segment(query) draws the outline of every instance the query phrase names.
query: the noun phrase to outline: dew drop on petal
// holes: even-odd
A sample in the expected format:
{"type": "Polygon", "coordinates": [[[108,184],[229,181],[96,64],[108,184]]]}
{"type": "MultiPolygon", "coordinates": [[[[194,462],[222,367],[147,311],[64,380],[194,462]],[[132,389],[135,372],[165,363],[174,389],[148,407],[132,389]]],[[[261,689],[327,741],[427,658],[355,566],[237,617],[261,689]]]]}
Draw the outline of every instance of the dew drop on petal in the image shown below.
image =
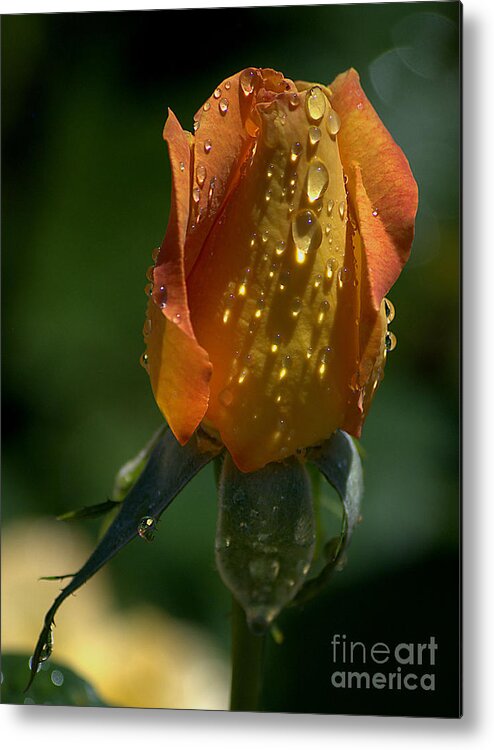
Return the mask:
{"type": "Polygon", "coordinates": [[[295,142],[292,146],[290,152],[290,159],[292,163],[296,162],[299,158],[303,150],[302,144],[299,142],[295,142]]]}
{"type": "Polygon", "coordinates": [[[229,106],[229,102],[226,98],[222,98],[219,103],[219,109],[222,114],[226,114],[228,110],[229,106]]]}
{"type": "Polygon", "coordinates": [[[219,99],[221,95],[221,90],[218,86],[218,88],[216,88],[213,94],[213,96],[215,99],[219,99]]]}
{"type": "Polygon", "coordinates": [[[329,310],[330,305],[329,304],[328,300],[323,300],[320,305],[319,310],[318,316],[317,320],[318,324],[322,324],[323,321],[325,316],[329,310]]]}
{"type": "Polygon", "coordinates": [[[254,89],[255,71],[252,69],[245,69],[240,76],[240,85],[244,95],[248,96],[252,93],[254,89]]]}
{"type": "Polygon", "coordinates": [[[206,169],[203,164],[202,166],[200,163],[197,167],[196,172],[196,178],[199,186],[202,187],[205,181],[207,173],[206,169]]]}
{"type": "Polygon", "coordinates": [[[291,227],[292,235],[297,253],[296,258],[299,263],[304,262],[306,255],[311,251],[316,249],[320,246],[322,239],[322,231],[318,219],[314,212],[309,209],[302,209],[296,214],[292,220],[291,227]]]}
{"type": "Polygon", "coordinates": [[[326,263],[326,275],[327,279],[331,280],[333,278],[334,272],[336,268],[336,262],[334,258],[330,258],[326,263]]]}
{"type": "Polygon", "coordinates": [[[326,107],[326,98],[320,87],[315,86],[306,94],[306,114],[311,121],[318,122],[321,120],[325,113],[326,107]]]}
{"type": "Polygon", "coordinates": [[[212,143],[211,139],[206,139],[204,142],[204,150],[207,154],[208,153],[211,151],[212,147],[212,143]]]}
{"type": "Polygon", "coordinates": [[[338,208],[339,215],[342,220],[344,219],[345,214],[345,210],[346,206],[345,201],[341,201],[338,208]]]}
{"type": "Polygon", "coordinates": [[[228,90],[231,88],[231,82],[229,81],[228,80],[225,84],[225,89],[228,90]]]}
{"type": "Polygon", "coordinates": [[[192,192],[192,197],[194,202],[197,203],[199,202],[200,198],[200,189],[197,187],[195,187],[192,192]]]}
{"type": "Polygon", "coordinates": [[[329,217],[332,213],[334,205],[334,200],[330,199],[328,202],[327,207],[327,213],[329,217]]]}
{"type": "Polygon", "coordinates": [[[329,183],[329,173],[324,163],[318,160],[315,160],[310,163],[307,176],[307,195],[310,202],[312,203],[319,199],[324,194],[328,187],[329,183]]]}
{"type": "Polygon", "coordinates": [[[205,112],[209,111],[211,105],[209,101],[207,101],[203,106],[203,111],[205,112]]]}
{"type": "Polygon", "coordinates": [[[302,307],[302,301],[299,297],[295,297],[292,301],[291,306],[290,308],[292,317],[297,318],[301,311],[302,307]]]}
{"type": "Polygon", "coordinates": [[[277,243],[275,247],[275,251],[277,256],[282,256],[285,251],[286,247],[286,243],[282,240],[277,243]]]}
{"type": "Polygon", "coordinates": [[[182,160],[179,165],[180,171],[183,172],[184,172],[185,168],[185,164],[182,160]]]}
{"type": "Polygon", "coordinates": [[[389,331],[386,333],[385,342],[385,347],[386,351],[393,351],[396,347],[397,343],[397,339],[394,333],[393,333],[389,331]]]}
{"type": "Polygon", "coordinates": [[[321,131],[319,127],[315,126],[310,126],[309,129],[309,141],[312,147],[316,146],[319,142],[321,138],[321,131]]]}
{"type": "Polygon", "coordinates": [[[341,121],[339,115],[333,110],[331,110],[326,121],[327,129],[331,136],[336,136],[340,129],[341,125],[341,121]]]}
{"type": "Polygon", "coordinates": [[[389,299],[385,298],[384,301],[385,311],[387,322],[388,323],[389,323],[393,321],[395,317],[395,310],[394,306],[390,301],[389,299]]]}
{"type": "Polygon", "coordinates": [[[289,105],[291,109],[294,109],[299,106],[300,101],[299,96],[297,92],[294,92],[289,95],[289,105]]]}
{"type": "Polygon", "coordinates": [[[193,130],[195,134],[198,130],[200,126],[200,122],[198,120],[194,120],[193,125],[193,130]]]}

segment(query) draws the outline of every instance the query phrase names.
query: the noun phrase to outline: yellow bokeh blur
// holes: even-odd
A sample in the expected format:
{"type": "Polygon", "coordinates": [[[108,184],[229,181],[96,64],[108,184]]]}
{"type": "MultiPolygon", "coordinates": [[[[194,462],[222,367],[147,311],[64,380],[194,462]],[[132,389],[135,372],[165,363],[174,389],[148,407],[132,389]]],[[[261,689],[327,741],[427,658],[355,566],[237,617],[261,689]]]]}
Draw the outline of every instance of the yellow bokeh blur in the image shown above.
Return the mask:
{"type": "MultiPolygon", "coordinates": [[[[208,636],[194,625],[173,618],[157,608],[147,605],[121,611],[117,609],[107,573],[103,570],[64,603],[57,615],[54,631],[54,658],[72,668],[91,684],[106,703],[118,706],[211,709],[226,709],[228,705],[229,676],[226,660],[208,636]]],[[[2,651],[32,653],[46,612],[61,587],[61,582],[39,581],[41,575],[57,575],[76,572],[91,551],[91,545],[80,529],[66,524],[36,519],[25,519],[8,525],[3,531],[2,560],[2,651]]]]}

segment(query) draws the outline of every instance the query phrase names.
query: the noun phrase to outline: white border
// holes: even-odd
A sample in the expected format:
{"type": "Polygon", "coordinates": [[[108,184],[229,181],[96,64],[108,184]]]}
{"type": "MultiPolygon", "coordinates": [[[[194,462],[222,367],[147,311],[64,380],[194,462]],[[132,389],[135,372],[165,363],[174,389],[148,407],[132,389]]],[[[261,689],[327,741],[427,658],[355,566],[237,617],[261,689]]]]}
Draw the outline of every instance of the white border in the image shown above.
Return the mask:
{"type": "MultiPolygon", "coordinates": [[[[168,746],[176,750],[200,743],[201,748],[249,750],[258,744],[280,746],[287,750],[300,750],[301,744],[373,750],[395,750],[398,741],[401,750],[415,750],[418,744],[438,750],[461,747],[490,748],[494,734],[493,682],[494,678],[493,642],[494,622],[492,601],[494,532],[494,496],[489,479],[493,460],[488,425],[493,423],[491,364],[489,358],[493,342],[491,305],[494,270],[494,233],[491,223],[494,212],[492,184],[494,118],[491,105],[494,100],[493,18],[494,4],[491,0],[465,0],[464,7],[464,398],[464,542],[465,571],[464,586],[465,631],[464,636],[464,718],[460,721],[451,720],[295,715],[238,714],[152,710],[1,706],[2,738],[7,740],[5,747],[31,746],[39,750],[49,750],[70,743],[71,750],[87,747],[94,742],[96,748],[109,746],[124,750],[143,744],[156,748],[168,746]]],[[[2,13],[49,12],[156,8],[161,7],[225,7],[239,4],[229,1],[149,4],[118,2],[73,2],[69,7],[63,2],[2,2],[2,13]]],[[[282,3],[243,3],[250,6],[304,4],[287,0],[282,3]]]]}

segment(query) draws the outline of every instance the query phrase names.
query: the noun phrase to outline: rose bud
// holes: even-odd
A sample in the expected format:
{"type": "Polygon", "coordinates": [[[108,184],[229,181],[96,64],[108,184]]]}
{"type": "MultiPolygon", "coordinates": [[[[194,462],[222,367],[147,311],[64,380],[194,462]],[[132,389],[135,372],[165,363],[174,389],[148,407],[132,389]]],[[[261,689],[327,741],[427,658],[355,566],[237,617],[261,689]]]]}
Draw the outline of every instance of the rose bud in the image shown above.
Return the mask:
{"type": "Polygon", "coordinates": [[[394,312],[385,297],[409,257],[417,203],[417,187],[405,156],[390,136],[364,93],[354,69],[339,75],[330,86],[292,81],[270,69],[249,68],[225,80],[196,113],[193,134],[184,131],[171,110],[164,129],[172,170],[172,199],[168,227],[152,273],[145,334],[147,350],[144,359],[157,403],[179,443],[185,444],[200,424],[224,443],[238,468],[247,473],[323,442],[339,428],[358,438],[383,371],[387,351],[396,341],[386,328],[394,312]]]}

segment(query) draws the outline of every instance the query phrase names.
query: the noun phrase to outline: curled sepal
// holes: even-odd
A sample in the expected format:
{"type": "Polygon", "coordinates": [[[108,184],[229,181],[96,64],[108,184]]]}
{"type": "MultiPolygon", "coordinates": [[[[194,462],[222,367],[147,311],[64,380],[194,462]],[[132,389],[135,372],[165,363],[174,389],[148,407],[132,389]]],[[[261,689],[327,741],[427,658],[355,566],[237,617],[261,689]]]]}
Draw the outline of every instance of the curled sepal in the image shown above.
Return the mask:
{"type": "Polygon", "coordinates": [[[281,463],[270,463],[258,471],[243,473],[236,467],[229,454],[226,453],[219,482],[219,505],[216,538],[216,561],[221,578],[245,611],[249,626],[254,633],[262,633],[293,598],[304,582],[313,557],[315,544],[315,526],[310,481],[306,470],[296,457],[281,463]]]}
{"type": "Polygon", "coordinates": [[[180,491],[195,475],[199,470],[218,454],[222,447],[209,439],[204,439],[196,433],[185,446],[181,446],[169,429],[156,442],[144,469],[122,503],[119,512],[92,554],[66,587],[62,590],[45,616],[44,626],[39,637],[31,663],[31,677],[26,690],[30,687],[35,676],[40,662],[47,658],[46,654],[51,651],[52,629],[56,612],[65,599],[73,593],[89,579],[119,551],[137,536],[142,536],[143,519],[153,518],[153,531],[161,515],[180,491]]]}
{"type": "Polygon", "coordinates": [[[363,493],[363,473],[361,459],[354,440],[345,431],[337,430],[323,445],[308,452],[307,459],[315,465],[339,494],[343,508],[343,517],[340,537],[331,538],[324,548],[324,564],[318,575],[306,581],[293,603],[298,605],[306,602],[318,595],[327,585],[334,571],[343,565],[345,553],[351,538],[355,526],[360,520],[360,510],[363,493]]]}

